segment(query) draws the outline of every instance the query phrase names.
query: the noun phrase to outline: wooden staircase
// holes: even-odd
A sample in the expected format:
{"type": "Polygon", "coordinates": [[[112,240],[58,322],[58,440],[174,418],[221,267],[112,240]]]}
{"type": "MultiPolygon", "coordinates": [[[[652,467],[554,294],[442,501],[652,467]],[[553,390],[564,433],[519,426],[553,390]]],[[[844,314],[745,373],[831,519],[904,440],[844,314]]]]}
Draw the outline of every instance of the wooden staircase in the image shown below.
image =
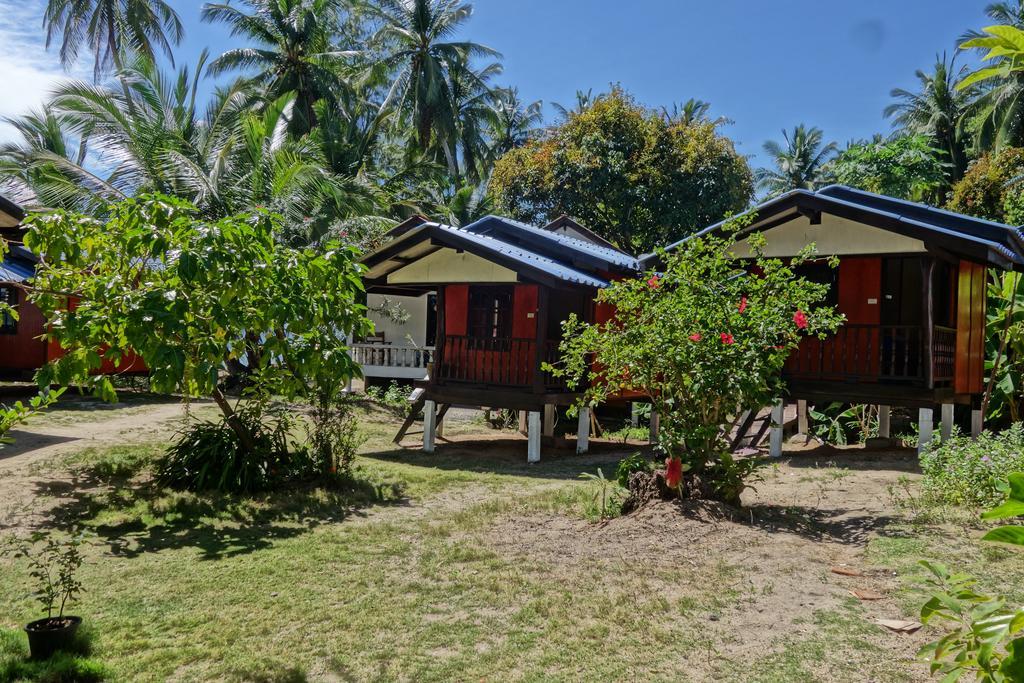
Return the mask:
{"type": "MultiPolygon", "coordinates": [[[[749,410],[742,413],[734,420],[728,432],[727,440],[731,451],[740,454],[751,454],[764,445],[770,433],[771,425],[771,407],[767,406],[756,410],[749,410]]],[[[795,404],[787,404],[784,409],[782,424],[784,434],[791,433],[796,429],[797,417],[797,408],[795,404]]]]}

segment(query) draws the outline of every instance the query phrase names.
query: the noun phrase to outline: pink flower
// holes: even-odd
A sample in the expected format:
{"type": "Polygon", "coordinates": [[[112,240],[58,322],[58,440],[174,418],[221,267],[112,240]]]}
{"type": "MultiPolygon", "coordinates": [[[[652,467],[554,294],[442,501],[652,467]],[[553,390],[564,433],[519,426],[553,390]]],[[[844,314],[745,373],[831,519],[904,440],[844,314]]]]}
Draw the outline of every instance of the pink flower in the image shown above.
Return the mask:
{"type": "Polygon", "coordinates": [[[722,343],[726,345],[730,345],[734,343],[734,338],[732,334],[726,333],[721,333],[720,337],[722,343]]]}
{"type": "Polygon", "coordinates": [[[658,289],[660,286],[660,278],[656,275],[649,278],[647,282],[648,286],[652,289],[658,289]]]}
{"type": "Polygon", "coordinates": [[[694,333],[689,336],[689,339],[694,342],[698,342],[702,339],[702,335],[699,333],[694,333]]]}
{"type": "Polygon", "coordinates": [[[680,458],[676,457],[668,457],[665,462],[665,480],[669,488],[674,489],[678,489],[681,483],[682,475],[682,463],[680,458]]]}
{"type": "Polygon", "coordinates": [[[802,311],[798,310],[793,316],[793,320],[795,324],[798,329],[806,329],[808,325],[808,320],[806,316],[802,311]]]}
{"type": "Polygon", "coordinates": [[[738,309],[740,314],[744,313],[747,307],[747,297],[743,296],[745,297],[742,297],[739,305],[739,309],[738,309]]]}

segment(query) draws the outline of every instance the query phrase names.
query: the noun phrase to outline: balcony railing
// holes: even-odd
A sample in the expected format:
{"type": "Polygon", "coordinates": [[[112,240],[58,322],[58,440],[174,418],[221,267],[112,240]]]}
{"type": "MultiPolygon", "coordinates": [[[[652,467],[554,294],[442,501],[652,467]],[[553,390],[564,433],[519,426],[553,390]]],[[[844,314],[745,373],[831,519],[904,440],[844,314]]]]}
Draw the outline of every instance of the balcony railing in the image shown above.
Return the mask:
{"type": "MultiPolygon", "coordinates": [[[[477,338],[465,336],[446,336],[435,366],[435,379],[442,382],[460,382],[522,388],[528,387],[542,388],[546,391],[564,389],[564,382],[539,368],[536,339],[526,338],[477,338]],[[539,373],[540,381],[536,381],[539,373]]],[[[558,341],[545,341],[541,362],[555,362],[558,357],[558,341]]]]}
{"type": "Polygon", "coordinates": [[[428,366],[434,355],[434,347],[407,347],[376,343],[357,343],[350,347],[353,360],[363,367],[364,373],[375,376],[394,377],[421,378],[426,375],[428,366]]]}
{"type": "MultiPolygon", "coordinates": [[[[914,383],[926,382],[925,328],[918,326],[856,325],[848,324],[839,328],[835,334],[824,340],[813,338],[805,339],[787,361],[784,372],[788,376],[795,379],[831,381],[890,381],[914,383]]],[[[956,330],[935,325],[932,336],[932,379],[937,386],[947,383],[953,379],[955,360],[956,330]]]]}

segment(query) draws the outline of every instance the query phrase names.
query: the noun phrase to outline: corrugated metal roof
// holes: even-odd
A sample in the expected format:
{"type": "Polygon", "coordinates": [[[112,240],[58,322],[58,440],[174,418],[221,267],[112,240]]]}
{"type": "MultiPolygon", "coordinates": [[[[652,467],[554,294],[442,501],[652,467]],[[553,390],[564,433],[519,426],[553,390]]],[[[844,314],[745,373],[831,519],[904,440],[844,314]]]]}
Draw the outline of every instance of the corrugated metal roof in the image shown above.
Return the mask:
{"type": "Polygon", "coordinates": [[[467,239],[478,245],[485,250],[505,256],[519,262],[528,267],[539,269],[552,276],[565,281],[599,288],[608,286],[608,282],[563,264],[551,258],[481,233],[472,231],[468,228],[460,228],[434,223],[434,228],[462,239],[467,239]]]}
{"type": "Polygon", "coordinates": [[[465,227],[465,230],[483,234],[496,228],[495,223],[501,224],[521,233],[527,239],[538,239],[545,240],[558,245],[572,252],[597,258],[619,267],[634,270],[638,268],[639,264],[636,258],[619,250],[602,246],[569,236],[540,228],[501,216],[489,215],[465,227]]]}
{"type": "Polygon", "coordinates": [[[34,273],[34,265],[30,262],[14,259],[7,257],[0,264],[0,281],[21,283],[32,277],[34,273]]]}

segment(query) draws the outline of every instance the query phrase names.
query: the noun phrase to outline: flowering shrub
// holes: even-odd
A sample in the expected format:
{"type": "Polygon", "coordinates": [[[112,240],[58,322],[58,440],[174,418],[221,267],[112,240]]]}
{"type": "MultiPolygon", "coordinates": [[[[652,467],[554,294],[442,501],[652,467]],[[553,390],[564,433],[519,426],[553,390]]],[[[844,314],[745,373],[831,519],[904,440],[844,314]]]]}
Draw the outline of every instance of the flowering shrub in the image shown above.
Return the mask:
{"type": "Polygon", "coordinates": [[[722,429],[744,410],[763,407],[784,394],[780,373],[786,359],[805,335],[824,335],[836,328],[841,318],[830,308],[818,306],[828,288],[796,276],[792,268],[814,254],[811,246],[789,264],[763,256],[764,238],[759,233],[745,237],[753,257],[739,260],[732,254],[733,235],[709,236],[691,240],[672,254],[663,254],[664,272],[650,272],[637,279],[616,282],[598,294],[599,301],[614,305],[615,317],[604,323],[587,324],[572,316],[565,324],[561,361],[551,371],[584,390],[583,404],[598,405],[624,391],[641,391],[661,417],[659,448],[664,452],[670,489],[685,475],[703,477],[721,497],[737,503],[741,488],[730,474],[729,486],[714,487],[714,478],[725,471],[734,472],[721,457],[728,451],[722,429]]]}
{"type": "Polygon", "coordinates": [[[1010,473],[1024,471],[1024,424],[1016,423],[1001,433],[985,432],[975,440],[968,436],[956,435],[941,443],[932,445],[921,455],[920,462],[924,474],[923,487],[926,497],[933,502],[977,507],[990,506],[1000,503],[1005,496],[1004,483],[1010,473]]]}

